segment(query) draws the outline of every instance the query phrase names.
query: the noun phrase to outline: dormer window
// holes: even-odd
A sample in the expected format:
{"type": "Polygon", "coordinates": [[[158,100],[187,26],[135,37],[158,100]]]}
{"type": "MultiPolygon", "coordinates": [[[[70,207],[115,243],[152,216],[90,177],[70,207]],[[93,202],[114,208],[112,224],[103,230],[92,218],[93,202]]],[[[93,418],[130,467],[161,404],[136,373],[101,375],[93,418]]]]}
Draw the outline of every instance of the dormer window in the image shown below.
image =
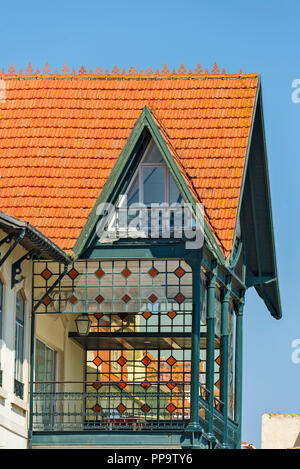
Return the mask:
{"type": "Polygon", "coordinates": [[[180,203],[184,200],[159,150],[153,140],[151,140],[147,148],[131,184],[129,186],[127,193],[127,201],[128,207],[134,203],[140,203],[150,207],[152,203],[165,203],[169,204],[180,203]]]}

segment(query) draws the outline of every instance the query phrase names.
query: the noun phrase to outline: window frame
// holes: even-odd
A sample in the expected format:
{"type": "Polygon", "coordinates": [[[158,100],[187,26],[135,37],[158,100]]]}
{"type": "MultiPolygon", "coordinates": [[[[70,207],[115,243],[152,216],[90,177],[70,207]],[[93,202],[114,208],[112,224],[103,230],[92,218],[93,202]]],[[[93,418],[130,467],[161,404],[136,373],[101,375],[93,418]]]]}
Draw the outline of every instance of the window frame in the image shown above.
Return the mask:
{"type": "Polygon", "coordinates": [[[21,289],[16,292],[15,313],[15,360],[14,379],[20,383],[23,383],[23,366],[24,362],[25,342],[25,331],[26,299],[24,294],[21,289]],[[23,306],[23,323],[17,317],[17,307],[18,295],[21,297],[23,306]],[[21,360],[19,354],[20,335],[20,331],[22,331],[21,341],[21,360]]]}

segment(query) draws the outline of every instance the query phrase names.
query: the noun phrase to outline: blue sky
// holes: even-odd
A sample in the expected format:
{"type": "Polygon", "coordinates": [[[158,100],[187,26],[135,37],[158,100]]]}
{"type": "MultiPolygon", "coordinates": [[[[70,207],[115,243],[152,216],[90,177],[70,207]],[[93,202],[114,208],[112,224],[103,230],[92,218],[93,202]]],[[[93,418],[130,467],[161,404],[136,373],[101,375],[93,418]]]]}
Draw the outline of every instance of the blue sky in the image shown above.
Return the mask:
{"type": "Polygon", "coordinates": [[[300,0],[253,0],[246,2],[231,0],[171,0],[144,2],[132,0],[86,1],[71,0],[45,2],[16,0],[12,2],[3,2],[1,6],[0,47],[0,69],[9,67],[12,61],[16,69],[26,69],[29,60],[33,67],[42,69],[47,61],[52,69],[61,69],[65,61],[70,69],[83,65],[88,69],[98,66],[111,69],[115,65],[126,70],[133,65],[138,69],[150,66],[161,69],[166,61],[169,69],[178,68],[183,61],[187,69],[200,64],[211,69],[215,61],[229,72],[237,72],[241,66],[244,72],[258,72],[262,77],[263,97],[271,186],[275,236],[284,319],[277,321],[271,318],[262,301],[252,290],[247,293],[244,329],[245,344],[244,359],[244,394],[243,439],[260,446],[261,414],[265,412],[299,413],[300,364],[294,364],[291,359],[293,339],[300,338],[300,320],[298,303],[296,299],[299,264],[299,212],[300,104],[291,103],[292,81],[300,77],[299,28],[300,0]]]}

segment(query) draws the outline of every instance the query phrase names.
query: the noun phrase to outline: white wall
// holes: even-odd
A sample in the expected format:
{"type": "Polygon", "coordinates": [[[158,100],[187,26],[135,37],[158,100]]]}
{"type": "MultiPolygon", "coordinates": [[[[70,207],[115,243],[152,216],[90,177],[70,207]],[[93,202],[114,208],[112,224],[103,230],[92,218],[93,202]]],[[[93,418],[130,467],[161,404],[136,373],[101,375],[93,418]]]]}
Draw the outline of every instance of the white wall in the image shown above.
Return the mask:
{"type": "Polygon", "coordinates": [[[262,436],[261,449],[284,449],[296,447],[300,447],[300,414],[262,414],[262,436]]]}
{"type": "MultiPolygon", "coordinates": [[[[32,264],[31,260],[25,260],[22,266],[22,274],[25,278],[11,290],[11,264],[21,257],[27,252],[18,245],[0,269],[0,278],[4,285],[3,311],[2,314],[2,336],[0,354],[0,367],[3,373],[2,384],[0,388],[0,448],[27,448],[29,401],[28,395],[29,389],[29,367],[30,345],[30,325],[32,264]],[[24,391],[24,397],[22,400],[14,395],[15,343],[16,292],[21,288],[25,301],[24,351],[23,375],[24,391]]],[[[10,246],[5,244],[0,250],[2,257],[10,246]]],[[[6,233],[0,231],[0,239],[5,237],[6,233]]]]}

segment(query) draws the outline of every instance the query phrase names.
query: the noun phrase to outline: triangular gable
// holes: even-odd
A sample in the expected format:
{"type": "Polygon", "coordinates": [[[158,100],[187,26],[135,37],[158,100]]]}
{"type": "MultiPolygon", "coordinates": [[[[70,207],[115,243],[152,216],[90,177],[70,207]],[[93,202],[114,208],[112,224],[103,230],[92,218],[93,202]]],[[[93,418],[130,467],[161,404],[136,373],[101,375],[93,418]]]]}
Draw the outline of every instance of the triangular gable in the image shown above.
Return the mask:
{"type": "MultiPolygon", "coordinates": [[[[282,316],[275,248],[271,203],[270,189],[264,126],[261,89],[259,85],[259,90],[254,110],[255,111],[249,144],[249,148],[246,160],[238,214],[236,223],[241,222],[242,240],[245,252],[247,268],[245,282],[248,287],[254,286],[273,316],[279,320],[282,316]]],[[[234,234],[236,239],[237,226],[234,234]]]]}
{"type": "MultiPolygon", "coordinates": [[[[97,207],[102,203],[116,201],[122,190],[132,176],[134,165],[136,165],[136,157],[146,145],[149,140],[149,135],[152,137],[160,152],[163,157],[178,188],[181,192],[185,201],[195,207],[197,203],[201,203],[184,169],[176,152],[170,143],[166,133],[162,126],[147,107],[144,107],[113,169],[75,245],[73,249],[73,253],[75,258],[81,257],[82,253],[90,247],[94,239],[96,226],[98,221],[97,212],[97,207]]],[[[204,222],[204,234],[206,240],[220,262],[224,262],[224,256],[219,244],[221,244],[213,232],[206,215],[204,222]]],[[[193,214],[196,216],[196,209],[193,214]]]]}

